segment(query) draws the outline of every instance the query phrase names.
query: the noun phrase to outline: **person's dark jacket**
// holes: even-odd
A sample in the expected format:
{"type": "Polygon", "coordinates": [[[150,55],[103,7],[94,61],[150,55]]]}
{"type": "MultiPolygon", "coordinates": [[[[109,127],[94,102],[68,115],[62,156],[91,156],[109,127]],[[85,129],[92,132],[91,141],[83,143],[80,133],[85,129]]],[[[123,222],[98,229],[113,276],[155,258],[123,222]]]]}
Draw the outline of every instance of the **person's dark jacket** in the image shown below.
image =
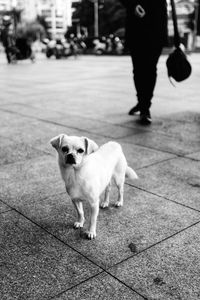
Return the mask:
{"type": "Polygon", "coordinates": [[[149,44],[154,45],[166,45],[168,40],[167,29],[167,5],[166,0],[120,0],[125,7],[127,11],[126,24],[126,41],[129,48],[142,47],[147,46],[147,49],[149,44]],[[142,18],[135,15],[135,8],[139,3],[144,9],[146,13],[144,17],[142,18]]]}

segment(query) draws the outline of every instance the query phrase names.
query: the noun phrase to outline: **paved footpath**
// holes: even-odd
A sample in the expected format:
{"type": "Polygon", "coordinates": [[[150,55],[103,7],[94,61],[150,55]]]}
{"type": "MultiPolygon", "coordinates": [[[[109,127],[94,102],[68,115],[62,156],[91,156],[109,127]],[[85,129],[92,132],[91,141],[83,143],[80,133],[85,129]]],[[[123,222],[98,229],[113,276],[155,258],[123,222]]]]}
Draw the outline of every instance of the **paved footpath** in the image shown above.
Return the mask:
{"type": "MultiPolygon", "coordinates": [[[[0,300],[38,300],[51,299],[58,300],[73,299],[156,300],[200,300],[200,98],[200,54],[195,54],[190,57],[193,67],[193,74],[188,80],[173,87],[167,77],[165,64],[166,56],[161,57],[158,70],[159,75],[152,110],[153,124],[148,127],[143,127],[137,123],[137,117],[131,117],[126,114],[135,101],[131,77],[130,57],[103,57],[88,56],[63,60],[39,58],[35,64],[25,61],[8,66],[2,54],[0,58],[0,251],[0,300]],[[100,211],[97,229],[97,239],[90,241],[85,239],[82,231],[72,229],[76,215],[59,174],[55,152],[48,141],[58,133],[86,136],[94,140],[100,145],[111,139],[121,143],[129,163],[139,175],[139,179],[133,183],[127,182],[125,186],[125,205],[118,210],[113,204],[117,193],[113,187],[110,208],[100,211]]],[[[88,216],[88,208],[86,203],[86,216],[88,216]]]]}

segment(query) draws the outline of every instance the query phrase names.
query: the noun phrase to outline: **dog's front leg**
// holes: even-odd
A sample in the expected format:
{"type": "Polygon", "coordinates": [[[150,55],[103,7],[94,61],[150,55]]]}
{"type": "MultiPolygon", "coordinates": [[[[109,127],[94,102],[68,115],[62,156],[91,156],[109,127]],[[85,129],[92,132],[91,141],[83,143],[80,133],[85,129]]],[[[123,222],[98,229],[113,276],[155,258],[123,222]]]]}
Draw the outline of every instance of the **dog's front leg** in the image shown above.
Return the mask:
{"type": "Polygon", "coordinates": [[[83,227],[85,221],[83,207],[82,201],[79,199],[72,199],[72,201],[76,209],[78,216],[78,221],[74,223],[74,228],[77,228],[75,229],[82,227],[83,227]]]}
{"type": "Polygon", "coordinates": [[[90,219],[89,232],[88,230],[87,234],[88,239],[94,239],[96,236],[96,226],[97,218],[99,211],[99,199],[94,202],[96,203],[91,204],[91,214],[90,219]]]}

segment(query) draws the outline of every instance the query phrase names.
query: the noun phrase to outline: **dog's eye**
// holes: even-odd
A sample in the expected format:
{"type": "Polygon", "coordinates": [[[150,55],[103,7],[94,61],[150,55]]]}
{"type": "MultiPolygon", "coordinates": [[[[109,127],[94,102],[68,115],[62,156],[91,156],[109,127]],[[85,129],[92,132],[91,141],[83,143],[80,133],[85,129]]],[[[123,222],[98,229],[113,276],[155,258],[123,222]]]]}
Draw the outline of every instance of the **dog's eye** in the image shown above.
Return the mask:
{"type": "Polygon", "coordinates": [[[62,152],[66,153],[67,151],[68,153],[69,149],[67,146],[63,146],[61,150],[62,150],[62,152]]]}
{"type": "Polygon", "coordinates": [[[79,153],[83,153],[85,151],[81,148],[80,148],[76,151],[79,153]]]}

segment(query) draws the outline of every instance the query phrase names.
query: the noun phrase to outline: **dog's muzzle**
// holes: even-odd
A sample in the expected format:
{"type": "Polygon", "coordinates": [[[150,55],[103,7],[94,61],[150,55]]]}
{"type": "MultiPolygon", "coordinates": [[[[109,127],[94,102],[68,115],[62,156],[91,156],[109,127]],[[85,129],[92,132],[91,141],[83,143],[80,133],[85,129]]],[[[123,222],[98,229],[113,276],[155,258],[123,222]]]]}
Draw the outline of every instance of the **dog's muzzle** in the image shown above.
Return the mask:
{"type": "Polygon", "coordinates": [[[65,158],[66,165],[67,164],[76,164],[76,162],[74,158],[73,154],[68,154],[65,158]]]}

